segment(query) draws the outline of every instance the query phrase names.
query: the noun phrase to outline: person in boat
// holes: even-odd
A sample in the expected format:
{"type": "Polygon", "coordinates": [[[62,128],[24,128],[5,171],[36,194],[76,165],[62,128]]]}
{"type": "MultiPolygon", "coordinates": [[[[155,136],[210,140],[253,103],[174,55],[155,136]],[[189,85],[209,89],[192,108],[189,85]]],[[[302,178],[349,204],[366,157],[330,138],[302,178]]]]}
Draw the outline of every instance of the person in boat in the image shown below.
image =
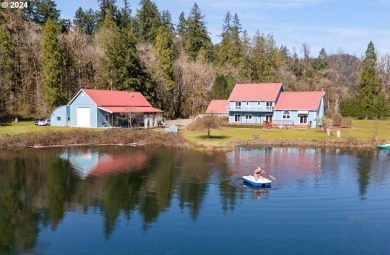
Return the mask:
{"type": "Polygon", "coordinates": [[[257,167],[254,171],[254,177],[256,181],[258,180],[261,175],[265,173],[266,172],[259,167],[257,167]]]}

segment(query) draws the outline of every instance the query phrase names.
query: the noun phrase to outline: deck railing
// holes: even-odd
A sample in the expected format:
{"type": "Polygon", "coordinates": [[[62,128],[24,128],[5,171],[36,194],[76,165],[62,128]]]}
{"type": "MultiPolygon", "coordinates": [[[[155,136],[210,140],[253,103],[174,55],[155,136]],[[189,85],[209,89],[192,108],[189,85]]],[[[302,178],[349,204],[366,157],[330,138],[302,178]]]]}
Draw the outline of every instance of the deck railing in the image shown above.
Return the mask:
{"type": "Polygon", "coordinates": [[[228,111],[245,112],[272,112],[274,108],[273,106],[228,106],[228,111]]]}

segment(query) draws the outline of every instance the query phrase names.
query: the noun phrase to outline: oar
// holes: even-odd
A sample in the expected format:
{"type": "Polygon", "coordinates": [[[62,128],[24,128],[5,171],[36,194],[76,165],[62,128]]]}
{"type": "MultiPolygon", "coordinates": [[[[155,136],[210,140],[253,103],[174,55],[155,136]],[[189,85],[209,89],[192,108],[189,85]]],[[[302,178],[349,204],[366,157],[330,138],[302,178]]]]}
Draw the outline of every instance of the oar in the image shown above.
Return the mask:
{"type": "Polygon", "coordinates": [[[270,174],[269,177],[270,177],[274,180],[276,179],[272,176],[270,174]]]}

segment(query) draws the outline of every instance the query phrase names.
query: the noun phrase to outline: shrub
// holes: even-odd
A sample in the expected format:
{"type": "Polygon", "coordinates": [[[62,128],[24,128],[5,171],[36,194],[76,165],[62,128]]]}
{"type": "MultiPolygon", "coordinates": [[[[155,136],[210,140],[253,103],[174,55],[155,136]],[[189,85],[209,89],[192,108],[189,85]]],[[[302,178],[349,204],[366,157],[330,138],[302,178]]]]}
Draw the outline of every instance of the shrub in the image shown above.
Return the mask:
{"type": "Polygon", "coordinates": [[[348,118],[343,118],[341,122],[341,127],[346,128],[351,128],[352,126],[352,119],[348,118]]]}
{"type": "Polygon", "coordinates": [[[342,118],[341,114],[335,114],[332,119],[333,125],[336,126],[340,126],[343,118],[342,118]]]}
{"type": "Polygon", "coordinates": [[[318,121],[320,121],[322,128],[323,131],[325,132],[329,126],[330,127],[332,124],[332,120],[324,116],[318,121]]]}

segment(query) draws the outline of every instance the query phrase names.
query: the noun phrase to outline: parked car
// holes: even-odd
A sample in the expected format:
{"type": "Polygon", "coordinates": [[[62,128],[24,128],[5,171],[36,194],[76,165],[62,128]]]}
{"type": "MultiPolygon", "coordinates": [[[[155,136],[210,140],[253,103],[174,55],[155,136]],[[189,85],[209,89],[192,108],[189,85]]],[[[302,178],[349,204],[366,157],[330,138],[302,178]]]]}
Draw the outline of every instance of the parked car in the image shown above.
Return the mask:
{"type": "Polygon", "coordinates": [[[38,122],[42,119],[35,119],[35,125],[38,125],[38,122]]]}
{"type": "Polygon", "coordinates": [[[40,126],[46,126],[50,125],[50,119],[39,119],[37,125],[40,126]]]}

